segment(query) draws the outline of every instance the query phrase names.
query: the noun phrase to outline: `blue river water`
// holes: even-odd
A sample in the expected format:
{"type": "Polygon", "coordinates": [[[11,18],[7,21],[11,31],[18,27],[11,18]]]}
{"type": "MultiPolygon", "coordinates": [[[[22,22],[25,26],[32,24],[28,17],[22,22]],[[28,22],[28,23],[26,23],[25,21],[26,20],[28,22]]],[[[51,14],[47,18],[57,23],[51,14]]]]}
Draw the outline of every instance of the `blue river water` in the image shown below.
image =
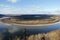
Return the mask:
{"type": "Polygon", "coordinates": [[[2,30],[7,30],[8,28],[8,31],[12,33],[17,31],[25,29],[29,30],[30,33],[46,33],[51,31],[60,29],[60,23],[55,24],[46,26],[33,26],[35,27],[29,26],[18,26],[13,24],[11,25],[7,25],[3,23],[0,23],[0,32],[4,31],[2,30]]]}

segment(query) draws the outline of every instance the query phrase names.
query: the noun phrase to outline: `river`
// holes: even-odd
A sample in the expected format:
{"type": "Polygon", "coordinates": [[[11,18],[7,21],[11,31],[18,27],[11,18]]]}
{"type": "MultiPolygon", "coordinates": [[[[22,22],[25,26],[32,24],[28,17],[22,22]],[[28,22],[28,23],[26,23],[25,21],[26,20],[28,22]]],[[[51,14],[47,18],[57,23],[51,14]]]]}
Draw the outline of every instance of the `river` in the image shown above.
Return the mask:
{"type": "Polygon", "coordinates": [[[11,25],[7,25],[3,23],[0,23],[0,31],[3,30],[8,29],[10,33],[11,32],[12,33],[17,31],[26,29],[33,33],[33,32],[40,33],[45,33],[55,30],[60,29],[60,23],[55,24],[51,25],[43,26],[33,26],[35,27],[31,26],[18,26],[13,24],[11,25]]]}

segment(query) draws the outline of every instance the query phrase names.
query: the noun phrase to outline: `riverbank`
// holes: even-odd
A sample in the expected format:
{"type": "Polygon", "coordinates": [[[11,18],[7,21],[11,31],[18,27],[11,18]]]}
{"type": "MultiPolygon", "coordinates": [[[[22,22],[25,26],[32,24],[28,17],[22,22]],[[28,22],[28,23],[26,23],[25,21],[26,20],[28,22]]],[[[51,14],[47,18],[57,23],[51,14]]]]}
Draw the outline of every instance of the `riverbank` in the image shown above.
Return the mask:
{"type": "Polygon", "coordinates": [[[31,35],[26,39],[29,40],[60,40],[60,30],[56,30],[54,31],[46,33],[48,34],[42,33],[41,35],[41,33],[33,35],[31,35]]]}
{"type": "MultiPolygon", "coordinates": [[[[60,21],[58,22],[53,23],[49,24],[51,23],[47,24],[39,24],[33,25],[29,25],[25,24],[27,25],[21,24],[16,24],[14,25],[25,26],[33,26],[31,27],[38,26],[43,26],[54,25],[60,23],[60,21]]],[[[14,23],[13,22],[13,24],[14,24],[14,23]]]]}
{"type": "Polygon", "coordinates": [[[42,23],[42,24],[38,22],[37,24],[25,24],[13,22],[10,23],[10,21],[8,22],[2,22],[5,23],[7,25],[12,25],[12,24],[20,26],[43,26],[54,25],[58,23],[60,23],[60,20],[55,20],[51,22],[49,20],[49,23],[42,23]]]}
{"type": "Polygon", "coordinates": [[[44,19],[40,20],[42,19],[36,20],[21,20],[13,18],[11,19],[0,19],[0,22],[2,22],[8,25],[15,24],[13,25],[25,26],[44,26],[53,25],[59,23],[60,23],[60,19],[59,21],[60,16],[53,16],[53,17],[46,19],[44,19]]]}

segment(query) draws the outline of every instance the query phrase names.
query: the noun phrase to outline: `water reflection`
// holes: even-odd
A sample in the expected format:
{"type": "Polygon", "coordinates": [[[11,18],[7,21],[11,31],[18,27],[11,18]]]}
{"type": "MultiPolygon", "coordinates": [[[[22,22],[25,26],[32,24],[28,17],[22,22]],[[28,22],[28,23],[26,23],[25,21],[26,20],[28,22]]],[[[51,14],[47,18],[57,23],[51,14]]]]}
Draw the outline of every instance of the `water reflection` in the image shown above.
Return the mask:
{"type": "Polygon", "coordinates": [[[60,23],[54,25],[44,26],[38,27],[40,26],[35,27],[37,26],[34,27],[30,26],[21,26],[13,25],[13,24],[9,26],[5,25],[4,23],[0,23],[0,39],[3,40],[18,40],[16,39],[24,40],[29,36],[35,34],[33,35],[40,33],[45,33],[55,30],[60,29],[60,23]]]}

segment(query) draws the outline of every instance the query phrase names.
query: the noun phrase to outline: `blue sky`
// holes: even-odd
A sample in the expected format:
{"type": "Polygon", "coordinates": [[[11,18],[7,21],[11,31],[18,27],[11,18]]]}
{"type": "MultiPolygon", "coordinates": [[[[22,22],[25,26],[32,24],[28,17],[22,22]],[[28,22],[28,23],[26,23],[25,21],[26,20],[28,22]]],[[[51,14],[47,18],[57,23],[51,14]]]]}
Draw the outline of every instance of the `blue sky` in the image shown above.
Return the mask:
{"type": "Polygon", "coordinates": [[[0,0],[0,14],[59,14],[60,12],[60,0],[0,0]]]}

